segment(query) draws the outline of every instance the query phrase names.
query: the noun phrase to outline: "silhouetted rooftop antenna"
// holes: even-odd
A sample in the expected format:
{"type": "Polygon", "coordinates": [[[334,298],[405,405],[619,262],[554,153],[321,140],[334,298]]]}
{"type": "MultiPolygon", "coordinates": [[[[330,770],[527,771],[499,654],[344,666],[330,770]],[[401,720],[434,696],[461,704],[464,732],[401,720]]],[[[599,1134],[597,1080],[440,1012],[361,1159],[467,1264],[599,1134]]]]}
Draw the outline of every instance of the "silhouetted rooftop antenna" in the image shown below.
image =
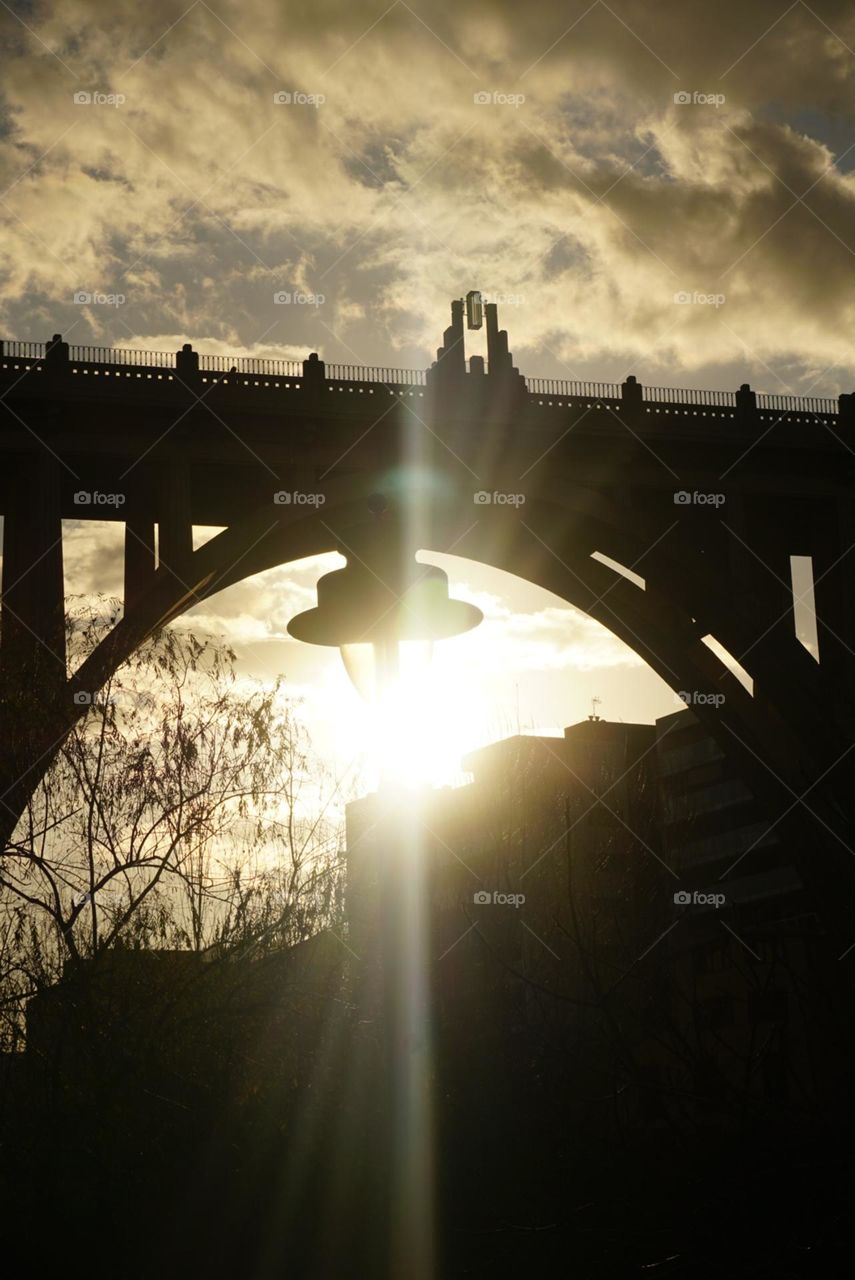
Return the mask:
{"type": "Polygon", "coordinates": [[[590,722],[598,722],[602,719],[597,712],[597,708],[602,702],[601,697],[595,696],[591,699],[592,711],[588,718],[590,722]]]}

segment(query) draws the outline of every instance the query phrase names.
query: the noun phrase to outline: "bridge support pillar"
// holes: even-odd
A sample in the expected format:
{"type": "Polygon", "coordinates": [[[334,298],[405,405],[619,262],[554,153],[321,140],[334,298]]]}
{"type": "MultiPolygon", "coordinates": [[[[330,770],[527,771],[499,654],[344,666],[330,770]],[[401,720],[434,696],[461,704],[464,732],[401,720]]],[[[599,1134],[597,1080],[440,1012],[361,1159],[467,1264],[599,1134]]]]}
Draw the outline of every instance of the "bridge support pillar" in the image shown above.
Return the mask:
{"type": "Polygon", "coordinates": [[[161,516],[159,524],[158,555],[159,566],[165,569],[181,581],[187,574],[193,550],[192,517],[188,475],[185,465],[173,464],[167,467],[163,477],[161,493],[161,516]]]}
{"type": "Polygon", "coordinates": [[[63,733],[66,691],[66,649],[59,462],[45,452],[22,463],[8,492],[3,537],[2,593],[2,636],[0,640],[0,849],[9,840],[30,796],[39,765],[55,748],[63,733]]]}
{"type": "Polygon", "coordinates": [[[53,691],[66,679],[66,652],[60,484],[60,464],[48,453],[40,453],[9,490],[3,537],[2,603],[2,644],[0,648],[0,664],[4,681],[23,689],[21,679],[26,671],[26,687],[53,691]]]}
{"type": "Polygon", "coordinates": [[[147,587],[155,571],[155,542],[154,523],[150,520],[131,517],[126,521],[124,543],[124,608],[125,614],[147,587]]]}

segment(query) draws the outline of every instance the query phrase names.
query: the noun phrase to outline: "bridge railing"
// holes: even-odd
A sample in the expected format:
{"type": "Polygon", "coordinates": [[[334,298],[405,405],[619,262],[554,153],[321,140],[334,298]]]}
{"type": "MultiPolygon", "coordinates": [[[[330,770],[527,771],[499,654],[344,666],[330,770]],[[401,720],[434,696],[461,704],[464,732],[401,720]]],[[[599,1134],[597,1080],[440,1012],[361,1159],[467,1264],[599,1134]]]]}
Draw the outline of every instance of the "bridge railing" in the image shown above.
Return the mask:
{"type": "Polygon", "coordinates": [[[823,415],[837,414],[839,405],[836,399],[821,397],[805,397],[777,394],[757,393],[756,400],[758,409],[779,412],[783,411],[807,413],[823,415]]]}
{"type": "Polygon", "coordinates": [[[373,382],[409,386],[424,386],[426,382],[426,370],[405,369],[388,367],[371,367],[347,364],[326,364],[326,379],[331,380],[373,382]]]}
{"type": "Polygon", "coordinates": [[[610,399],[619,399],[621,395],[621,384],[542,378],[535,377],[525,379],[530,393],[540,395],[610,399]]]}
{"type": "Polygon", "coordinates": [[[0,344],[0,351],[8,357],[22,359],[41,359],[45,356],[46,343],[11,340],[6,340],[0,344]]]}
{"type": "MultiPolygon", "coordinates": [[[[304,377],[304,362],[299,360],[240,356],[198,354],[199,372],[227,373],[300,380],[304,377]]],[[[70,345],[67,356],[71,363],[173,369],[181,365],[176,352],[70,345]]],[[[424,387],[427,380],[427,370],[330,363],[325,365],[325,379],[334,382],[368,382],[400,387],[424,387]]],[[[531,396],[621,401],[624,397],[623,384],[534,377],[525,380],[531,396]]],[[[732,391],[646,386],[634,388],[633,402],[640,391],[644,403],[737,408],[740,393],[732,391]]],[[[794,413],[824,417],[838,415],[843,402],[835,398],[750,392],[759,411],[779,413],[794,413]]],[[[0,339],[0,357],[41,363],[50,356],[48,343],[0,339]]]]}
{"type": "Polygon", "coordinates": [[[303,372],[302,361],[272,358],[262,358],[199,354],[199,371],[228,373],[233,371],[253,375],[295,378],[301,377],[303,372]]]}
{"type": "Polygon", "coordinates": [[[736,393],[731,391],[715,390],[704,390],[645,386],[643,390],[643,400],[661,403],[690,404],[698,404],[719,407],[736,407],[736,393]]]}
{"type": "Polygon", "coordinates": [[[132,349],[124,349],[71,345],[69,349],[69,359],[72,363],[124,365],[166,368],[174,368],[176,361],[175,353],[132,349]]]}

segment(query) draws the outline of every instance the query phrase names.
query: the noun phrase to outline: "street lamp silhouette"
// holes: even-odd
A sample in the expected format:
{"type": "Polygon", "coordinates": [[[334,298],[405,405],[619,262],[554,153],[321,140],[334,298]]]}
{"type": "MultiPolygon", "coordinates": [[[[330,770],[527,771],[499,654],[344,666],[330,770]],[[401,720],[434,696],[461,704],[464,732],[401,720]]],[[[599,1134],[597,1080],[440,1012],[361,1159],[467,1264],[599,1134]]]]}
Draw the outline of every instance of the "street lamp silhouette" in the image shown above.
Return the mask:
{"type": "Polygon", "coordinates": [[[359,693],[368,701],[380,701],[393,690],[400,673],[402,656],[428,662],[433,643],[469,631],[481,622],[484,614],[476,606],[450,597],[447,574],[437,566],[420,563],[402,553],[396,537],[378,521],[354,534],[352,540],[359,548],[342,543],[340,549],[349,561],[345,567],[322,576],[317,583],[317,606],[294,617],[286,628],[292,637],[308,643],[339,648],[348,674],[359,693]]]}

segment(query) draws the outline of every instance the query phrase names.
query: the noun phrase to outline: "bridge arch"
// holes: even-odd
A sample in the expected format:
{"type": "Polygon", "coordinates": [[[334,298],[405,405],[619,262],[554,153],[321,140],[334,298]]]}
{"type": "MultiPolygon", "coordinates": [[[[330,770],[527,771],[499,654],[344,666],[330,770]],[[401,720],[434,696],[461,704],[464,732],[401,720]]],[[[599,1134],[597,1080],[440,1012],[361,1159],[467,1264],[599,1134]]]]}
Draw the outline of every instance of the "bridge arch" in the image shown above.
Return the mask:
{"type": "MultiPolygon", "coordinates": [[[[820,669],[795,636],[777,627],[765,637],[765,601],[738,601],[676,540],[642,522],[627,523],[626,515],[597,493],[581,488],[541,487],[536,498],[519,506],[473,504],[471,489],[445,482],[440,493],[430,492],[407,508],[389,510],[390,537],[399,537],[411,549],[454,554],[508,571],[545,589],[601,623],[643,659],[676,692],[689,691],[710,697],[697,699],[696,713],[768,812],[770,823],[789,832],[805,852],[803,874],[820,890],[852,880],[851,834],[844,801],[851,787],[845,719],[832,723],[824,710],[820,669]],[[748,648],[744,666],[756,681],[753,696],[704,641],[709,634],[737,658],[748,648]],[[593,557],[596,551],[644,576],[643,588],[593,557]]],[[[259,511],[216,536],[192,555],[192,574],[180,583],[166,571],[74,676],[82,688],[95,688],[148,633],[233,583],[267,569],[346,546],[349,529],[366,518],[366,498],[383,482],[380,475],[340,481],[328,488],[325,506],[306,514],[291,508],[259,511]]]]}
{"type": "Polygon", "coordinates": [[[835,718],[828,715],[820,669],[791,631],[767,625],[770,602],[754,596],[734,600],[733,583],[724,582],[680,535],[678,522],[628,512],[602,493],[580,485],[544,482],[521,505],[474,503],[471,484],[424,474],[420,484],[377,470],[331,481],[321,507],[267,506],[255,510],[208,541],[183,562],[180,575],[163,563],[120,621],[78,669],[47,718],[42,739],[31,744],[28,768],[4,790],[4,822],[21,809],[84,707],[74,704],[75,690],[96,691],[149,634],[230,585],[268,569],[347,546],[348,531],[366,520],[367,498],[379,490],[389,493],[388,532],[411,551],[450,553],[508,571],[547,590],[602,624],[642,658],[672,689],[710,696],[696,702],[696,713],[768,813],[770,822],[793,837],[803,878],[844,922],[855,899],[851,825],[846,802],[852,791],[850,718],[842,699],[835,718]],[[752,696],[704,641],[710,635],[743,663],[756,684],[752,696]],[[644,577],[643,588],[593,556],[598,553],[644,577]]]}

